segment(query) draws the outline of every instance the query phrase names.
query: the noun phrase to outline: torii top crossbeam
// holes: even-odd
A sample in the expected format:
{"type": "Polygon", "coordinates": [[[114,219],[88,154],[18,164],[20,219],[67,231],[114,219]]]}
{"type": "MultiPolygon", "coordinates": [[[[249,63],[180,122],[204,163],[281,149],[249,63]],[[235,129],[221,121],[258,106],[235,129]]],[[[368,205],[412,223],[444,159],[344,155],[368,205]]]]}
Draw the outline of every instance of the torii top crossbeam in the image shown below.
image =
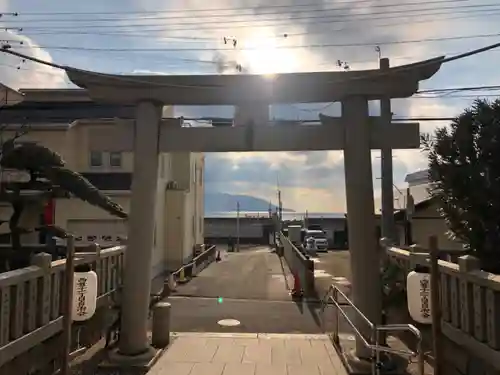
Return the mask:
{"type": "MultiPolygon", "coordinates": [[[[382,71],[378,69],[340,72],[281,73],[270,76],[262,75],[146,75],[142,76],[105,74],[58,65],[16,52],[4,47],[2,52],[46,65],[65,70],[70,80],[79,87],[87,89],[91,98],[96,101],[126,104],[133,104],[139,101],[149,100],[169,105],[239,105],[247,103],[261,103],[265,104],[284,103],[314,103],[339,101],[349,96],[361,96],[369,100],[376,100],[382,98],[404,98],[412,96],[418,89],[419,81],[428,79],[433,76],[448,59],[443,56],[415,63],[395,67],[382,71]]],[[[463,55],[472,55],[475,51],[463,55]]],[[[480,50],[491,49],[491,46],[480,50]]]]}
{"type": "Polygon", "coordinates": [[[418,89],[419,81],[432,77],[440,68],[444,56],[416,63],[395,67],[383,72],[379,70],[367,70],[343,72],[321,72],[276,74],[272,76],[256,75],[167,75],[140,76],[104,74],[64,67],[70,80],[78,86],[87,89],[91,97],[97,101],[131,103],[148,99],[171,105],[236,105],[252,102],[259,102],[268,104],[279,103],[312,103],[338,101],[348,96],[363,96],[370,100],[380,99],[381,97],[400,98],[411,97],[418,89]]]}

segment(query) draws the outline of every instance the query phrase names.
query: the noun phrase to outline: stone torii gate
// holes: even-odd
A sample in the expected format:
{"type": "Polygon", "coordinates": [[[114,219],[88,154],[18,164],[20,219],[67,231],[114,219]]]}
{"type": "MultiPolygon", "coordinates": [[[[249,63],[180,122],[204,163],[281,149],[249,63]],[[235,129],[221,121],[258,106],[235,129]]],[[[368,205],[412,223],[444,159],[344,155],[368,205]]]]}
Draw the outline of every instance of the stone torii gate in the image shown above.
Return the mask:
{"type": "MultiPolygon", "coordinates": [[[[370,149],[406,149],[419,147],[419,123],[389,123],[381,117],[370,117],[368,113],[368,101],[384,98],[404,98],[412,96],[418,89],[419,81],[431,78],[440,68],[443,56],[418,63],[380,70],[278,74],[271,79],[258,75],[139,76],[126,76],[103,74],[63,67],[72,82],[88,91],[89,96],[97,102],[128,104],[137,105],[136,122],[127,122],[92,137],[90,141],[94,148],[110,151],[134,151],[134,170],[130,211],[128,245],[124,275],[123,308],[118,355],[128,361],[144,361],[152,356],[147,336],[148,307],[151,279],[151,263],[153,244],[155,194],[158,169],[158,153],[183,151],[202,152],[288,151],[319,150],[344,150],[346,192],[352,274],[353,302],[375,325],[381,321],[381,305],[378,245],[376,239],[371,157],[370,149]],[[287,103],[314,103],[340,101],[342,105],[342,116],[338,118],[322,116],[317,125],[296,125],[216,127],[208,128],[182,127],[179,120],[161,120],[163,105],[231,105],[287,103]]],[[[368,358],[371,354],[358,340],[356,351],[357,357],[368,358]]],[[[366,326],[361,331],[369,336],[366,326]]]]}

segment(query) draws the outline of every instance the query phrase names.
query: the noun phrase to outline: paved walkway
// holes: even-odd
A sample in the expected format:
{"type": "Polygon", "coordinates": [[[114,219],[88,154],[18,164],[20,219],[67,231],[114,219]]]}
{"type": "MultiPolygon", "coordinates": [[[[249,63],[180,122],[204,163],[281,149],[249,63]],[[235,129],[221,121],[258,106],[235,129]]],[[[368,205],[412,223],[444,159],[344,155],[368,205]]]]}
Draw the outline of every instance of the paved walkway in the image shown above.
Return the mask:
{"type": "Polygon", "coordinates": [[[226,334],[204,333],[177,333],[174,337],[170,346],[147,375],[306,375],[343,375],[347,374],[342,364],[328,338],[324,335],[255,334],[226,334]]]}

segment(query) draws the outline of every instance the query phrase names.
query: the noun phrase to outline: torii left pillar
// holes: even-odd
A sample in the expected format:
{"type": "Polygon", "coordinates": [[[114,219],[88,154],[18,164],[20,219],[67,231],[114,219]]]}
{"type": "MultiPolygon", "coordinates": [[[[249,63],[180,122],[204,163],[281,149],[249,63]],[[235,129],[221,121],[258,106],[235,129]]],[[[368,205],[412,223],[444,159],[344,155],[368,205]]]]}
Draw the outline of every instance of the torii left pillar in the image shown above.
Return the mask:
{"type": "Polygon", "coordinates": [[[147,334],[148,310],[150,295],[152,274],[151,267],[154,243],[155,211],[158,171],[159,143],[159,133],[163,104],[150,101],[142,101],[137,104],[136,111],[136,119],[134,127],[134,153],[133,178],[131,190],[130,211],[128,226],[128,236],[121,302],[121,324],[118,351],[114,353],[114,360],[127,363],[145,363],[154,356],[154,351],[150,345],[147,334]]]}

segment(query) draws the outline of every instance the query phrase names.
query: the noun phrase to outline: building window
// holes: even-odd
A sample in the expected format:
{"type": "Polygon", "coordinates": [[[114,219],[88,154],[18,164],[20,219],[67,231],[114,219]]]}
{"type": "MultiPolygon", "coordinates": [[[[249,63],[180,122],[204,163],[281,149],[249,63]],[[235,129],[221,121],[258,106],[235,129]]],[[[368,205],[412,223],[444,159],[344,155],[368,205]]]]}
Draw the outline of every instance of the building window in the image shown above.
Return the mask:
{"type": "Polygon", "coordinates": [[[112,167],[121,167],[122,165],[122,153],[120,152],[110,152],[109,155],[109,165],[112,167]]]}
{"type": "Polygon", "coordinates": [[[91,151],[90,154],[90,166],[93,167],[102,167],[103,165],[103,153],[99,151],[91,151]]]}

